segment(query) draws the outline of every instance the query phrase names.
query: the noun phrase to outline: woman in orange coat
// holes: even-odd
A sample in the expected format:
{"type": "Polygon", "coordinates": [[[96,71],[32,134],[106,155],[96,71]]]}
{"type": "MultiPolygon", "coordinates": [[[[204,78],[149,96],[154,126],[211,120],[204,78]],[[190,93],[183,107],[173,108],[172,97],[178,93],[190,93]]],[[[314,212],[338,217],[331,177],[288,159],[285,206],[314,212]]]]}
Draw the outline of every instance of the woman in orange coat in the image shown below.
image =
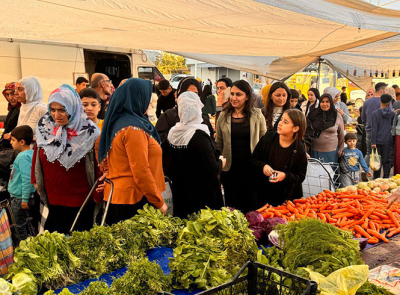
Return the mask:
{"type": "MultiPolygon", "coordinates": [[[[161,210],[164,215],[168,209],[161,194],[165,189],[165,183],[162,165],[162,152],[158,133],[145,115],[151,99],[152,91],[152,85],[150,81],[136,78],[132,78],[116,89],[110,101],[104,122],[99,147],[99,160],[108,179],[114,183],[114,189],[106,221],[108,225],[133,217],[145,204],[149,203],[161,210]]],[[[110,185],[106,184],[104,190],[105,201],[107,201],[110,191],[110,185]]]]}

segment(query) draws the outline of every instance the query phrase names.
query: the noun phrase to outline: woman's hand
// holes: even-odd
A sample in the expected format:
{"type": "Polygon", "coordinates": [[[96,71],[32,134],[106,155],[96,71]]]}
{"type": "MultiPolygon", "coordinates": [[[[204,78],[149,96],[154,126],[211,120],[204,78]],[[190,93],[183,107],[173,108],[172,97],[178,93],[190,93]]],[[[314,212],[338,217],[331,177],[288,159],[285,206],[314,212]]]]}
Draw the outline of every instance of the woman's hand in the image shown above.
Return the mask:
{"type": "Polygon", "coordinates": [[[222,156],[219,157],[219,158],[222,162],[222,168],[224,168],[226,164],[226,158],[225,158],[222,156]]]}
{"type": "Polygon", "coordinates": [[[344,111],[339,108],[336,109],[338,113],[342,116],[344,115],[344,111]]]}
{"type": "Polygon", "coordinates": [[[276,171],[275,170],[276,177],[273,178],[269,180],[271,183],[275,183],[283,181],[286,177],[286,174],[284,172],[276,171]]]}
{"type": "Polygon", "coordinates": [[[7,140],[10,140],[11,138],[11,133],[6,133],[8,134],[4,134],[3,138],[7,140]]]}
{"type": "Polygon", "coordinates": [[[163,213],[161,214],[166,215],[168,208],[166,204],[164,202],[164,204],[159,210],[163,213]]]}
{"type": "Polygon", "coordinates": [[[265,165],[263,169],[263,173],[268,177],[270,177],[274,171],[269,165],[265,165]]]}
{"type": "Polygon", "coordinates": [[[103,182],[104,180],[108,175],[108,173],[104,173],[99,180],[100,185],[99,183],[98,187],[97,185],[96,192],[100,193],[104,191],[105,185],[107,183],[103,182]],[[100,183],[101,182],[103,183],[100,183]]]}
{"type": "Polygon", "coordinates": [[[25,210],[28,210],[29,209],[28,202],[21,202],[21,208],[25,210]]]}

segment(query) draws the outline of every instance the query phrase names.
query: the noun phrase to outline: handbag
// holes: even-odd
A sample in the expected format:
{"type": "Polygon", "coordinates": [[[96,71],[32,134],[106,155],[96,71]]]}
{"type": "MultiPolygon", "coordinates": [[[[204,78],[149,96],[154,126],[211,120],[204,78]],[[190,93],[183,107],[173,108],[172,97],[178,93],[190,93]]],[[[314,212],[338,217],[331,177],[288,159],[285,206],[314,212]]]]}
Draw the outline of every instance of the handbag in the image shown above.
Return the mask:
{"type": "Polygon", "coordinates": [[[13,149],[3,149],[1,150],[0,151],[0,179],[8,180],[10,176],[11,172],[11,166],[13,163],[18,154],[18,152],[13,149]]]}

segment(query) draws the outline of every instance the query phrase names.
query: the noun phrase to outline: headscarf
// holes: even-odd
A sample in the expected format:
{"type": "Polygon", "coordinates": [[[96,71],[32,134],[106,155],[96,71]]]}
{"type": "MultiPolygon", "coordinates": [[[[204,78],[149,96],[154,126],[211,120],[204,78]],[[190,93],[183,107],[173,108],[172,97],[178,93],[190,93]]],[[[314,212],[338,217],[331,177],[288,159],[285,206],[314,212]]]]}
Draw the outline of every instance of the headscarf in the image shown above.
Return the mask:
{"type": "Polygon", "coordinates": [[[149,135],[160,143],[160,137],[156,130],[147,117],[144,115],[148,108],[151,100],[152,92],[152,86],[151,81],[137,78],[130,78],[123,84],[118,87],[113,94],[108,107],[103,125],[99,147],[99,160],[100,164],[107,156],[107,153],[111,146],[113,140],[118,131],[125,127],[133,126],[138,128],[149,134],[149,135]]]}
{"type": "Polygon", "coordinates": [[[262,100],[265,107],[267,104],[268,96],[270,89],[272,85],[273,84],[271,84],[264,86],[262,89],[262,100]]]}
{"type": "Polygon", "coordinates": [[[324,94],[328,94],[332,97],[333,101],[334,99],[337,95],[337,94],[341,93],[341,91],[335,87],[327,87],[326,89],[325,87],[324,94]]]}
{"type": "Polygon", "coordinates": [[[392,87],[388,87],[387,90],[388,94],[392,97],[393,100],[396,100],[396,93],[394,88],[392,87]]]}
{"type": "Polygon", "coordinates": [[[185,92],[179,96],[178,101],[178,113],[180,120],[169,132],[168,139],[171,144],[175,146],[187,146],[197,130],[201,130],[205,132],[210,135],[209,129],[206,125],[202,124],[203,120],[202,115],[202,109],[204,106],[199,97],[196,93],[192,92],[185,92]]]}
{"type": "Polygon", "coordinates": [[[311,124],[314,131],[314,138],[318,138],[322,132],[323,131],[335,125],[337,117],[337,112],[335,106],[334,108],[333,100],[330,94],[323,94],[320,98],[320,103],[318,107],[318,108],[311,110],[309,116],[308,115],[308,120],[311,124]],[[321,103],[323,98],[328,98],[330,103],[330,107],[328,111],[323,111],[321,108],[321,103]]]}
{"type": "Polygon", "coordinates": [[[320,94],[318,89],[314,88],[310,88],[307,92],[309,91],[313,92],[316,98],[316,100],[312,106],[310,106],[311,104],[309,100],[307,101],[306,108],[305,116],[309,116],[308,115],[311,111],[312,110],[318,108],[320,99],[320,94]]]}
{"type": "MultiPolygon", "coordinates": [[[[5,89],[2,92],[2,93],[5,98],[5,92],[8,90],[14,90],[15,92],[16,87],[16,83],[14,82],[10,82],[5,85],[5,89]]],[[[8,109],[6,110],[10,111],[13,107],[11,103],[9,101],[8,104],[8,109]]],[[[18,101],[15,107],[19,109],[21,107],[21,103],[19,102],[18,101]]],[[[7,97],[6,100],[8,101],[7,97]]]]}
{"type": "Polygon", "coordinates": [[[25,89],[26,99],[26,103],[21,105],[18,123],[18,126],[24,125],[28,125],[29,118],[34,112],[36,107],[41,106],[46,108],[46,104],[43,101],[43,94],[41,86],[37,78],[33,76],[29,76],[20,80],[19,82],[25,89]]]}
{"type": "Polygon", "coordinates": [[[48,103],[48,112],[39,120],[36,131],[37,141],[37,146],[44,149],[48,161],[51,162],[58,160],[62,166],[68,170],[88,153],[94,146],[96,140],[100,134],[100,129],[86,115],[83,108],[80,97],[74,89],[68,85],[64,84],[53,91],[50,95],[48,103]],[[62,105],[67,113],[69,122],[63,126],[59,126],[55,121],[51,115],[50,110],[51,103],[58,103],[62,105]]]}
{"type": "Polygon", "coordinates": [[[198,92],[198,96],[201,97],[202,93],[202,89],[200,84],[199,81],[193,78],[185,78],[187,79],[182,79],[179,84],[177,90],[177,97],[179,97],[182,93],[186,92],[190,85],[194,85],[197,88],[198,92]]]}

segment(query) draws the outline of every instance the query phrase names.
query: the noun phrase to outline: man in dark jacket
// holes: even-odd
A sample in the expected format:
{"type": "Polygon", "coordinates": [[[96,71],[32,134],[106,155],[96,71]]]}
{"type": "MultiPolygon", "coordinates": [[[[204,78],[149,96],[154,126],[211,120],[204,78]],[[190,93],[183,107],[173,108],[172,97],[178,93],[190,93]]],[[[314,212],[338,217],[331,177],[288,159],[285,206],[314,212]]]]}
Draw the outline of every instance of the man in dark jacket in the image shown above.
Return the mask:
{"type": "Polygon", "coordinates": [[[381,104],[380,108],[372,112],[372,122],[371,127],[372,131],[371,136],[371,148],[376,149],[377,147],[378,152],[381,157],[381,163],[379,171],[374,171],[374,178],[380,178],[381,170],[382,165],[383,167],[383,178],[389,178],[390,168],[391,170],[390,159],[390,153],[392,136],[391,133],[391,129],[393,121],[395,114],[392,110],[390,106],[391,106],[392,97],[388,94],[383,94],[381,97],[381,104]]]}
{"type": "Polygon", "coordinates": [[[162,112],[164,113],[168,110],[174,108],[176,104],[175,101],[175,94],[176,90],[172,88],[168,80],[163,79],[158,83],[157,87],[160,93],[158,97],[157,105],[156,110],[156,114],[157,118],[160,118],[162,112]]]}

